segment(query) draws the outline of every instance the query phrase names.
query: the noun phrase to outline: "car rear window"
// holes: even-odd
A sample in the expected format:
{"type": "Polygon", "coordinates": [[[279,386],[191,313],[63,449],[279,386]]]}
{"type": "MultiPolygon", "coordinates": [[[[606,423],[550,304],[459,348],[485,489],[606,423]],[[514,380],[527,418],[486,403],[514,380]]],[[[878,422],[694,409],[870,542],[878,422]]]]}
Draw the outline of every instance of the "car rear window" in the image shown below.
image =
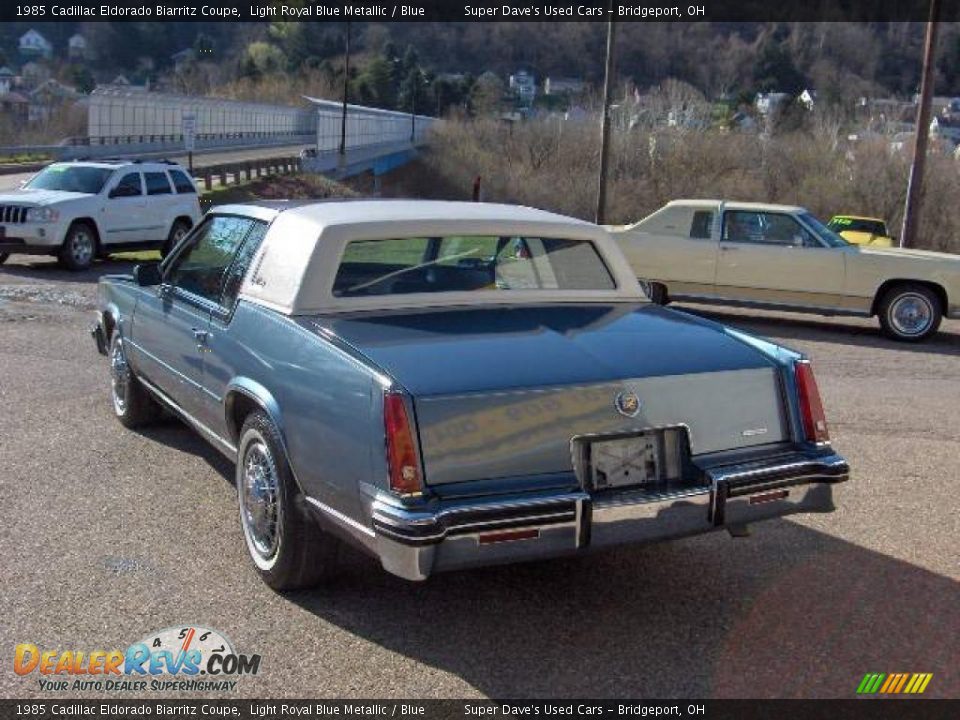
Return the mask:
{"type": "Polygon", "coordinates": [[[170,185],[165,173],[161,172],[144,172],[147,189],[147,195],[171,194],[171,190],[170,185]]]}
{"type": "Polygon", "coordinates": [[[195,194],[196,190],[193,184],[186,174],[179,170],[170,170],[169,173],[173,181],[174,186],[178,194],[195,194]]]}
{"type": "Polygon", "coordinates": [[[583,240],[511,236],[448,236],[387,239],[351,242],[346,247],[334,282],[333,295],[341,297],[475,291],[520,290],[610,290],[616,287],[612,275],[592,242],[583,240]]]}

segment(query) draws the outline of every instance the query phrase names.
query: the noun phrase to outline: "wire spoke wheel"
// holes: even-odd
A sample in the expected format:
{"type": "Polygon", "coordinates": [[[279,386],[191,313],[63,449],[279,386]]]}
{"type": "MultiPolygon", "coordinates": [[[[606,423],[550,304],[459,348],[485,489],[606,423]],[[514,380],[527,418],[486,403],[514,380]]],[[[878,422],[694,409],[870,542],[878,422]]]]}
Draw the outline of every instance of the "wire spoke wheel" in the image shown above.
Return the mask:
{"type": "Polygon", "coordinates": [[[903,293],[890,305],[889,316],[890,323],[898,333],[907,336],[921,335],[928,330],[933,320],[934,310],[927,298],[917,293],[903,293]]]}
{"type": "Polygon", "coordinates": [[[240,500],[242,524],[250,546],[263,562],[269,562],[275,557],[279,548],[280,535],[279,526],[281,517],[280,480],[276,463],[269,448],[262,440],[256,439],[248,444],[244,453],[240,487],[240,500]]]}
{"type": "Polygon", "coordinates": [[[131,379],[130,370],[124,352],[122,340],[117,340],[113,345],[113,349],[110,358],[111,396],[117,415],[124,415],[127,409],[129,388],[131,379]]]}

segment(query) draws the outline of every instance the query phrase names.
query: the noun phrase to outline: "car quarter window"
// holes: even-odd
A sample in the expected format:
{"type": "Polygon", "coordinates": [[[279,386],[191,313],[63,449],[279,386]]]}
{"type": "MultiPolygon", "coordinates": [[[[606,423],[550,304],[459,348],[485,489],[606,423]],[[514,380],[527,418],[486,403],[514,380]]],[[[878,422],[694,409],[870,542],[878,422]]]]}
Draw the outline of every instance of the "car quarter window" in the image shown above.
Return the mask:
{"type": "Polygon", "coordinates": [[[152,195],[171,194],[171,189],[165,172],[146,172],[145,176],[147,191],[147,195],[152,195]]]}
{"type": "Polygon", "coordinates": [[[727,242],[742,243],[751,243],[786,246],[821,247],[817,239],[791,216],[786,214],[757,211],[727,211],[724,215],[723,240],[727,242]]]}
{"type": "Polygon", "coordinates": [[[194,185],[186,174],[179,170],[170,170],[169,173],[173,181],[174,186],[178,194],[196,194],[196,189],[194,185]]]}
{"type": "Polygon", "coordinates": [[[712,234],[713,222],[713,212],[709,211],[694,211],[689,236],[692,239],[710,239],[712,234]]]}
{"type": "Polygon", "coordinates": [[[165,281],[177,288],[219,304],[223,293],[227,274],[243,243],[256,221],[249,218],[221,215],[214,215],[203,222],[191,236],[186,247],[179,252],[165,272],[165,281]]]}
{"type": "Polygon", "coordinates": [[[142,195],[142,187],[141,176],[139,172],[132,172],[124,175],[111,192],[112,195],[118,197],[129,197],[142,195]]]}
{"type": "Polygon", "coordinates": [[[333,295],[341,297],[422,293],[511,290],[607,290],[616,288],[614,280],[593,243],[585,240],[507,236],[472,236],[455,236],[354,241],[346,246],[334,282],[333,295]]]}
{"type": "Polygon", "coordinates": [[[240,247],[228,269],[224,283],[222,297],[220,303],[222,307],[231,311],[235,303],[244,278],[250,267],[251,263],[265,236],[268,228],[267,222],[255,221],[252,227],[242,242],[240,247]]]}

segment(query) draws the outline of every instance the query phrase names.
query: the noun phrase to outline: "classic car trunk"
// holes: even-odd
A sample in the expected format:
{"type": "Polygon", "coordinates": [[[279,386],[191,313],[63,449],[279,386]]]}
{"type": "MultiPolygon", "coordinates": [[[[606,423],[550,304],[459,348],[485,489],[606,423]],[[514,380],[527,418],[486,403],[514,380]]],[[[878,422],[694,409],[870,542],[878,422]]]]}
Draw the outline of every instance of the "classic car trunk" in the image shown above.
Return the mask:
{"type": "Polygon", "coordinates": [[[357,349],[396,380],[413,395],[426,483],[431,484],[571,471],[574,463],[571,441],[577,437],[634,432],[649,428],[681,427],[660,441],[660,461],[677,452],[678,437],[693,455],[781,441],[787,435],[776,368],[758,352],[700,319],[647,304],[431,310],[405,313],[314,318],[313,322],[357,349]],[[620,394],[626,398],[626,414],[616,406],[620,394]],[[640,400],[634,416],[629,412],[631,399],[640,400]]]}

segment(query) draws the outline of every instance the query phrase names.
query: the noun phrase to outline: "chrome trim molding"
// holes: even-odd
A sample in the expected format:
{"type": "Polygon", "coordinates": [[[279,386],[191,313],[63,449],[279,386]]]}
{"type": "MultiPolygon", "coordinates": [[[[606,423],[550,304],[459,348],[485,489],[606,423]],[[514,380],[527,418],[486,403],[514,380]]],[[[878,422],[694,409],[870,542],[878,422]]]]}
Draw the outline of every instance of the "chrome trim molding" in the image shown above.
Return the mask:
{"type": "Polygon", "coordinates": [[[315,498],[308,496],[304,496],[307,502],[348,528],[353,531],[359,532],[364,535],[370,538],[375,538],[375,532],[370,528],[365,526],[341,512],[323,503],[315,498]]]}
{"type": "Polygon", "coordinates": [[[214,441],[216,447],[234,460],[237,450],[236,446],[219,436],[216,432],[187,412],[155,385],[141,376],[137,376],[137,380],[160,402],[205,436],[214,441]]]}

